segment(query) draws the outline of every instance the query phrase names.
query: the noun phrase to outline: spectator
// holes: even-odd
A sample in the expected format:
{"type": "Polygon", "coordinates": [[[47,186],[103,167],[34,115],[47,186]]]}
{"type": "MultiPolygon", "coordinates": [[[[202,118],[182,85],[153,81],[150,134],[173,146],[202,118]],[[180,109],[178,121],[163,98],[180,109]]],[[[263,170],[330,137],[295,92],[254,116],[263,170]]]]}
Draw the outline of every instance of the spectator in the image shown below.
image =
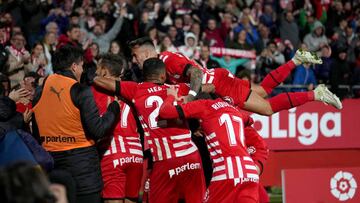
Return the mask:
{"type": "Polygon", "coordinates": [[[333,29],[334,33],[332,37],[332,38],[337,39],[345,33],[346,33],[346,29],[348,25],[348,21],[347,23],[346,19],[342,19],[339,23],[339,25],[333,29]]]}
{"type": "Polygon", "coordinates": [[[69,23],[72,24],[79,25],[80,21],[80,17],[79,13],[75,12],[72,12],[69,16],[69,23]]]}
{"type": "Polygon", "coordinates": [[[261,1],[255,1],[253,8],[251,10],[251,14],[252,18],[256,21],[254,22],[259,22],[260,16],[262,16],[263,12],[262,4],[261,1]]]}
{"type": "Polygon", "coordinates": [[[110,47],[108,51],[108,53],[111,53],[117,55],[123,55],[123,50],[119,42],[115,40],[113,40],[110,45],[110,47]]]}
{"type": "Polygon", "coordinates": [[[92,42],[94,43],[90,44],[89,48],[91,51],[94,61],[96,61],[98,58],[100,54],[100,49],[99,44],[96,43],[96,42],[92,42]]]}
{"type": "Polygon", "coordinates": [[[205,31],[205,37],[204,39],[209,42],[211,48],[212,47],[224,47],[224,40],[222,37],[221,32],[219,28],[217,28],[216,21],[216,20],[212,18],[208,20],[207,24],[207,28],[205,31]]]}
{"type": "Polygon", "coordinates": [[[179,52],[183,54],[185,56],[191,59],[197,59],[199,58],[199,54],[197,46],[197,40],[194,34],[190,32],[185,35],[185,45],[179,47],[179,52]]]}
{"type": "MultiPolygon", "coordinates": [[[[93,60],[93,57],[90,49],[88,49],[91,41],[89,38],[84,44],[79,43],[81,42],[81,33],[80,26],[78,25],[70,25],[66,34],[67,35],[60,35],[58,39],[58,43],[56,48],[58,49],[63,46],[68,45],[76,47],[81,48],[84,50],[85,50],[84,56],[85,62],[89,63],[90,62],[93,60]]],[[[53,67],[53,69],[55,68],[57,67],[53,67]]]]}
{"type": "Polygon", "coordinates": [[[339,39],[337,42],[337,46],[346,46],[348,47],[347,54],[347,61],[351,64],[355,64],[356,59],[355,54],[355,48],[360,46],[360,40],[358,34],[355,33],[352,26],[350,24],[345,28],[345,32],[342,33],[342,35],[340,35],[339,39]]]}
{"type": "Polygon", "coordinates": [[[161,50],[160,49],[160,42],[159,38],[158,31],[155,26],[151,26],[153,27],[150,27],[147,31],[146,35],[150,38],[155,46],[157,51],[161,50]]]}
{"type": "Polygon", "coordinates": [[[5,47],[6,45],[6,37],[7,39],[6,26],[1,21],[0,24],[0,72],[3,73],[5,72],[5,67],[4,69],[6,62],[7,64],[9,54],[5,47]]]}
{"type": "Polygon", "coordinates": [[[224,13],[222,16],[222,20],[220,29],[221,33],[221,35],[222,39],[226,39],[229,34],[232,30],[233,24],[233,15],[229,13],[224,13]]]}
{"type": "Polygon", "coordinates": [[[47,60],[45,56],[45,53],[43,44],[39,42],[35,43],[32,49],[30,62],[29,65],[28,71],[33,72],[35,72],[42,76],[45,76],[45,70],[48,64],[47,65],[47,60]]]}
{"type": "Polygon", "coordinates": [[[195,36],[196,38],[200,40],[201,38],[202,40],[203,35],[202,37],[202,33],[200,25],[198,22],[194,22],[191,27],[190,32],[192,32],[195,36]]]}
{"type": "Polygon", "coordinates": [[[292,59],[295,54],[296,50],[292,44],[289,40],[285,40],[283,44],[284,48],[284,50],[282,52],[285,58],[285,61],[288,61],[292,59]]]}
{"type": "Polygon", "coordinates": [[[309,11],[304,11],[306,10],[302,9],[299,14],[299,23],[298,23],[300,30],[300,38],[302,39],[304,38],[306,34],[310,33],[313,27],[315,22],[316,22],[316,18],[314,17],[313,13],[309,11]]]}
{"type": "Polygon", "coordinates": [[[256,44],[259,39],[259,35],[257,29],[252,25],[248,16],[242,16],[241,21],[242,22],[238,25],[240,26],[235,27],[234,30],[235,33],[239,33],[240,31],[245,30],[246,32],[246,41],[249,45],[253,45],[256,44]]]}
{"type": "Polygon", "coordinates": [[[8,96],[10,92],[11,89],[10,84],[10,80],[5,74],[1,73],[0,74],[0,86],[2,89],[2,90],[0,95],[4,96],[8,96]]]}
{"type": "Polygon", "coordinates": [[[238,72],[238,67],[242,65],[248,61],[247,59],[239,58],[234,58],[228,55],[226,55],[221,58],[219,58],[214,56],[210,56],[211,59],[217,62],[217,63],[221,65],[219,66],[227,69],[233,74],[236,74],[237,70],[238,72]]]}
{"type": "MultiPolygon", "coordinates": [[[[115,39],[120,30],[121,30],[123,22],[123,17],[125,16],[126,12],[126,10],[121,8],[120,15],[117,19],[112,27],[109,31],[105,33],[105,29],[101,26],[98,24],[96,24],[93,28],[93,32],[88,33],[89,37],[95,42],[98,44],[99,44],[100,49],[100,53],[106,53],[110,46],[110,42],[115,39]]],[[[83,27],[84,29],[84,24],[83,27]]]]}
{"type": "Polygon", "coordinates": [[[280,17],[280,25],[279,29],[280,33],[280,38],[284,41],[289,39],[296,50],[299,45],[300,40],[299,37],[299,29],[297,24],[294,20],[294,17],[292,13],[293,12],[287,11],[280,17]]]}
{"type": "Polygon", "coordinates": [[[55,33],[50,32],[46,33],[43,42],[44,51],[47,62],[48,65],[45,68],[45,75],[48,75],[53,73],[52,63],[51,62],[52,58],[52,54],[53,54],[56,48],[58,42],[57,40],[57,36],[55,33]]]}
{"type": "Polygon", "coordinates": [[[201,13],[201,17],[202,22],[209,22],[210,19],[213,19],[215,22],[216,24],[216,20],[218,23],[221,20],[219,16],[220,10],[215,0],[210,0],[205,2],[204,1],[204,5],[201,13]]]}
{"type": "Polygon", "coordinates": [[[320,21],[315,21],[314,25],[310,33],[307,34],[304,39],[304,42],[311,52],[318,52],[322,49],[320,48],[328,44],[328,40],[325,35],[325,28],[320,21]]]}
{"type": "Polygon", "coordinates": [[[6,73],[9,77],[11,81],[11,87],[18,85],[20,81],[24,78],[25,72],[28,72],[29,64],[31,57],[30,59],[30,54],[25,48],[25,46],[26,42],[24,37],[21,33],[17,33],[12,36],[11,41],[11,46],[8,46],[7,49],[9,53],[9,57],[7,63],[8,68],[6,73]]]}
{"type": "Polygon", "coordinates": [[[57,47],[55,48],[59,48],[66,45],[69,45],[77,47],[83,47],[81,43],[80,45],[80,26],[78,25],[70,25],[67,30],[66,35],[63,34],[59,36],[58,41],[57,47]]]}
{"type": "Polygon", "coordinates": [[[270,32],[268,27],[264,26],[260,26],[259,29],[260,33],[260,37],[258,41],[255,45],[257,55],[258,54],[260,54],[266,47],[268,43],[271,39],[270,36],[270,32]]]}
{"type": "Polygon", "coordinates": [[[183,45],[184,41],[184,40],[180,41],[182,40],[180,39],[184,39],[182,35],[182,32],[179,33],[175,26],[170,26],[168,30],[168,34],[171,40],[175,47],[179,47],[179,46],[183,45]]]}
{"type": "Polygon", "coordinates": [[[297,92],[303,91],[304,92],[313,90],[317,83],[314,71],[310,64],[304,64],[297,66],[295,70],[293,82],[292,84],[297,85],[307,85],[307,88],[297,88],[293,90],[297,92]]]}
{"type": "Polygon", "coordinates": [[[48,14],[51,8],[51,6],[52,2],[46,1],[23,1],[20,3],[21,13],[21,20],[23,24],[17,24],[19,25],[24,29],[24,33],[28,42],[29,46],[33,46],[35,42],[41,40],[40,36],[41,37],[44,36],[43,28],[41,24],[41,20],[47,17],[48,14]]]}
{"type": "Polygon", "coordinates": [[[275,41],[270,41],[267,46],[267,48],[263,50],[260,56],[258,57],[257,64],[258,71],[260,71],[260,75],[261,77],[264,76],[272,70],[276,69],[280,65],[285,63],[285,59],[284,55],[280,52],[278,50],[277,43],[276,45],[275,41]]]}
{"type": "Polygon", "coordinates": [[[193,17],[192,19],[191,15],[187,14],[185,15],[184,16],[184,25],[183,30],[186,32],[190,32],[190,30],[192,26],[193,22],[193,17]]]}
{"type": "Polygon", "coordinates": [[[181,41],[181,45],[185,44],[184,43],[185,31],[184,33],[183,26],[183,21],[182,17],[179,16],[175,18],[174,25],[177,31],[177,39],[181,41]]]}
{"type": "Polygon", "coordinates": [[[149,18],[149,12],[147,10],[143,10],[142,14],[141,12],[141,17],[139,25],[139,36],[144,36],[146,35],[146,31],[151,27],[154,26],[155,22],[155,21],[149,18]]]}
{"type": "Polygon", "coordinates": [[[178,50],[172,43],[170,38],[167,34],[166,37],[165,35],[161,41],[160,48],[160,52],[167,51],[173,52],[177,52],[178,50]]]}
{"type": "Polygon", "coordinates": [[[201,46],[200,55],[200,59],[196,61],[204,67],[208,69],[212,69],[221,67],[217,61],[211,59],[210,56],[210,47],[207,45],[203,45],[201,46]]]}
{"type": "MultiPolygon", "coordinates": [[[[342,19],[346,19],[344,10],[343,5],[341,1],[333,1],[332,5],[331,6],[328,11],[328,15],[327,22],[326,26],[329,28],[334,28],[335,27],[339,24],[342,19]]],[[[331,30],[329,29],[327,32],[328,35],[332,35],[331,30]]]]}
{"type": "MultiPolygon", "coordinates": [[[[16,111],[16,102],[17,102],[25,97],[29,95],[28,91],[22,88],[19,88],[19,89],[11,91],[9,95],[7,96],[4,91],[0,91],[1,92],[0,99],[0,135],[5,135],[7,132],[18,129],[26,129],[25,120],[29,119],[29,117],[23,117],[28,115],[29,114],[24,114],[24,115],[19,112],[16,111]]],[[[0,89],[3,89],[3,85],[0,85],[0,89]]]]}
{"type": "Polygon", "coordinates": [[[331,58],[331,47],[329,46],[323,46],[321,50],[321,58],[323,62],[322,64],[316,64],[315,67],[315,72],[317,80],[322,84],[327,84],[329,83],[329,79],[333,58],[331,58]]]}
{"type": "Polygon", "coordinates": [[[60,8],[55,8],[51,10],[50,11],[48,17],[42,20],[41,19],[41,24],[44,28],[51,22],[55,22],[57,25],[60,33],[65,33],[69,25],[69,21],[67,16],[65,12],[60,8]]]}
{"type": "Polygon", "coordinates": [[[228,43],[227,47],[235,49],[246,50],[253,50],[254,48],[255,47],[251,44],[247,43],[246,38],[247,34],[245,30],[241,30],[237,35],[234,42],[230,43],[228,43]]]}
{"type": "Polygon", "coordinates": [[[76,202],[83,203],[100,202],[100,194],[102,182],[98,155],[95,145],[95,141],[105,136],[114,124],[119,115],[119,106],[116,101],[108,105],[107,112],[100,118],[90,87],[81,85],[79,82],[83,71],[83,52],[81,48],[72,46],[64,46],[55,52],[53,60],[54,69],[57,74],[50,75],[46,80],[43,86],[37,93],[33,102],[33,110],[34,114],[33,131],[34,137],[40,138],[45,141],[41,144],[53,156],[55,164],[55,169],[65,171],[71,174],[76,183],[76,202]],[[66,137],[67,141],[55,139],[60,136],[66,137]]]}
{"type": "Polygon", "coordinates": [[[339,88],[339,85],[349,85],[350,83],[350,75],[351,73],[349,65],[347,62],[347,47],[338,47],[336,50],[334,62],[331,64],[330,75],[330,79],[331,91],[337,95],[341,99],[345,98],[348,92],[347,90],[343,88],[339,88]]]}
{"type": "Polygon", "coordinates": [[[263,13],[260,17],[259,19],[261,23],[268,27],[271,31],[274,31],[276,19],[276,13],[275,13],[271,4],[265,4],[264,8],[264,12],[263,13]]]}
{"type": "Polygon", "coordinates": [[[45,33],[53,33],[57,35],[60,35],[61,33],[56,22],[50,22],[46,25],[45,29],[45,33]]]}

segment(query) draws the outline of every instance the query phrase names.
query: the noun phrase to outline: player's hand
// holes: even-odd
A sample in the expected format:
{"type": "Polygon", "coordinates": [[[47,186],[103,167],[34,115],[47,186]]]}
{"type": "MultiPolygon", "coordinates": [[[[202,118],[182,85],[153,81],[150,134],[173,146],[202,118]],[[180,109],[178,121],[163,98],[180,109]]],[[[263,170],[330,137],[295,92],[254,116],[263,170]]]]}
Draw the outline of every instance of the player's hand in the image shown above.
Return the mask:
{"type": "Polygon", "coordinates": [[[174,96],[177,101],[178,95],[178,90],[175,86],[171,86],[167,88],[167,95],[170,95],[174,96]]]}
{"type": "Polygon", "coordinates": [[[114,96],[114,101],[117,102],[121,110],[121,100],[116,96],[114,96]]]}
{"type": "Polygon", "coordinates": [[[212,84],[203,84],[201,87],[201,91],[207,93],[214,93],[215,91],[215,86],[212,84]]]}
{"type": "Polygon", "coordinates": [[[29,123],[30,122],[32,117],[32,113],[33,113],[31,109],[30,111],[27,107],[25,111],[23,114],[23,118],[25,123],[29,123]]]}
{"type": "Polygon", "coordinates": [[[192,95],[191,94],[184,96],[180,97],[180,100],[185,104],[194,100],[195,100],[195,97],[192,95]]]}

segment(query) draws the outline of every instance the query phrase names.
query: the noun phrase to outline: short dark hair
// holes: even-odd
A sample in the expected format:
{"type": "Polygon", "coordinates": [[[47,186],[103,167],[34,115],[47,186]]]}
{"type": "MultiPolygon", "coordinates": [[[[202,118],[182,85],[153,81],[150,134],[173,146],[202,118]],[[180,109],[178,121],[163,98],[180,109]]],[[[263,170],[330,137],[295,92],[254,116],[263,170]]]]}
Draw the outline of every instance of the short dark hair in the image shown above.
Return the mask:
{"type": "Polygon", "coordinates": [[[52,58],[52,65],[55,73],[56,72],[66,70],[70,68],[73,63],[79,63],[84,60],[83,59],[84,52],[83,52],[82,48],[69,45],[64,45],[66,46],[62,46],[60,49],[56,50],[52,58]]]}
{"type": "Polygon", "coordinates": [[[67,29],[67,31],[71,32],[73,29],[78,28],[80,29],[80,25],[76,24],[70,24],[67,29]]]}
{"type": "Polygon", "coordinates": [[[150,58],[146,60],[145,59],[143,66],[143,75],[145,80],[151,77],[152,76],[158,76],[162,73],[165,72],[165,65],[163,61],[157,58],[150,58]]]}
{"type": "Polygon", "coordinates": [[[129,47],[132,48],[136,47],[137,46],[149,45],[153,47],[155,47],[151,39],[152,38],[146,37],[143,37],[136,39],[130,42],[129,43],[129,47]]]}
{"type": "Polygon", "coordinates": [[[107,53],[102,55],[101,54],[100,59],[99,66],[106,68],[110,73],[112,76],[119,77],[121,74],[123,69],[126,69],[126,60],[122,57],[118,55],[109,53],[107,53]]]}

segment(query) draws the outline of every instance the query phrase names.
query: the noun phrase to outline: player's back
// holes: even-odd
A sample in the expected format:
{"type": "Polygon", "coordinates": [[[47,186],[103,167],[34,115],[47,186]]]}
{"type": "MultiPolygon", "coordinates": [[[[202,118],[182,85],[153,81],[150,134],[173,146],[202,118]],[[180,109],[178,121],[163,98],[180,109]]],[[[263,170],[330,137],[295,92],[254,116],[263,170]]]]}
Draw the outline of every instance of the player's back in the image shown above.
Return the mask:
{"type": "Polygon", "coordinates": [[[212,181],[227,179],[238,179],[249,178],[258,179],[256,168],[254,163],[247,151],[245,145],[244,127],[247,123],[249,118],[247,115],[240,113],[235,107],[220,99],[215,100],[199,100],[204,105],[206,110],[201,118],[201,125],[206,135],[206,140],[214,168],[212,181]]]}
{"type": "Polygon", "coordinates": [[[245,147],[244,127],[249,118],[246,115],[242,114],[234,107],[221,99],[217,99],[215,100],[200,100],[206,107],[206,112],[201,120],[201,125],[207,136],[207,140],[215,139],[219,141],[220,147],[222,154],[227,156],[236,155],[247,156],[248,154],[245,147]]]}
{"type": "MultiPolygon", "coordinates": [[[[159,161],[172,158],[185,156],[194,153],[197,149],[191,140],[191,133],[185,122],[178,120],[159,120],[158,116],[160,107],[166,98],[168,85],[160,85],[149,82],[138,83],[136,92],[134,96],[133,102],[138,113],[143,126],[145,125],[149,133],[146,133],[149,146],[152,152],[155,161],[159,161]]],[[[187,94],[188,88],[184,83],[177,86],[181,95],[187,94]]]]}

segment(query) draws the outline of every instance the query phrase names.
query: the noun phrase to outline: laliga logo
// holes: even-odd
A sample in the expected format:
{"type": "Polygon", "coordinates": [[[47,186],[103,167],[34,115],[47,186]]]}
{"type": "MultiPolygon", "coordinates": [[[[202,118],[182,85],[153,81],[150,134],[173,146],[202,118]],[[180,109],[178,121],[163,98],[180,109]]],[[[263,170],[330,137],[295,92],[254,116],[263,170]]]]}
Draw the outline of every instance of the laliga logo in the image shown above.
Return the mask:
{"type": "Polygon", "coordinates": [[[355,194],[357,186],[357,184],[352,174],[348,172],[338,171],[335,175],[335,176],[331,178],[330,185],[332,195],[341,201],[345,201],[353,198],[355,194]]]}
{"type": "Polygon", "coordinates": [[[270,117],[262,116],[255,114],[251,115],[254,121],[254,127],[263,138],[276,138],[274,139],[283,138],[297,138],[300,144],[305,145],[313,145],[318,139],[322,134],[325,138],[340,137],[341,135],[341,112],[327,112],[322,115],[316,112],[305,112],[296,114],[296,108],[293,108],[288,111],[288,115],[282,115],[281,119],[279,113],[274,114],[270,117]],[[256,124],[260,124],[261,127],[256,127],[256,124]],[[280,128],[280,123],[283,123],[281,127],[280,128]]]}

